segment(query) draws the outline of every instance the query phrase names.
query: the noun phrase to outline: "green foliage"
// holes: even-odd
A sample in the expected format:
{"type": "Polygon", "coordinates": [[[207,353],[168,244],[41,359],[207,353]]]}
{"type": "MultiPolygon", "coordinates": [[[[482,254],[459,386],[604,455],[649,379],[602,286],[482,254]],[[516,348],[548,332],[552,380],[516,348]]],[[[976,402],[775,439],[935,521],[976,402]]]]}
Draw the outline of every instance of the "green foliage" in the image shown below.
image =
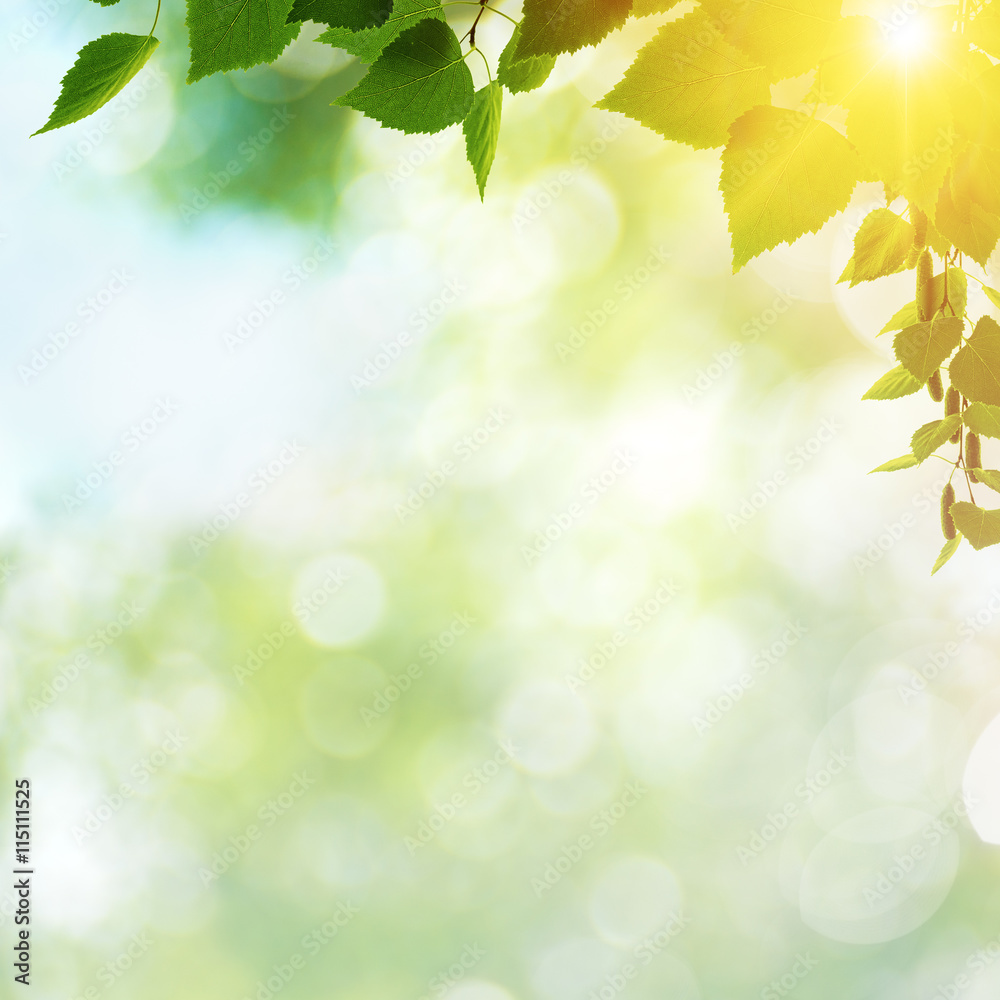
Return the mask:
{"type": "Polygon", "coordinates": [[[818,229],[847,204],[859,175],[857,157],[847,140],[831,126],[798,112],[758,105],[735,121],[730,131],[730,142],[723,153],[721,187],[729,217],[736,270],[760,253],[818,229]],[[756,165],[748,177],[748,165],[756,165]]]}
{"type": "Polygon", "coordinates": [[[633,0],[524,0],[521,34],[516,51],[517,58],[522,59],[532,56],[557,55],[567,52],[573,52],[585,46],[598,44],[611,30],[622,26],[629,15],[633,0]]]}
{"type": "Polygon", "coordinates": [[[666,137],[699,148],[722,146],[727,142],[732,121],[754,106],[770,104],[770,93],[766,71],[730,44],[703,10],[697,10],[683,18],[664,25],[654,39],[642,49],[623,79],[597,106],[612,111],[620,111],[666,137]]]}
{"type": "Polygon", "coordinates": [[[634,0],[631,13],[635,17],[642,17],[660,13],[664,13],[675,7],[681,0],[634,0]]]}
{"type": "Polygon", "coordinates": [[[441,0],[394,0],[391,15],[381,27],[358,31],[337,27],[330,28],[318,37],[318,41],[343,49],[367,63],[374,63],[382,51],[406,29],[428,18],[445,21],[441,0]]]}
{"type": "Polygon", "coordinates": [[[777,80],[806,73],[823,56],[828,36],[840,16],[840,0],[746,0],[736,5],[730,0],[704,0],[703,6],[712,19],[726,26],[727,38],[760,64],[767,66],[772,79],[777,80]]]}
{"type": "Polygon", "coordinates": [[[111,33],[86,44],[80,51],[76,62],[63,78],[61,92],[49,119],[35,135],[79,121],[97,110],[119,93],[145,64],[159,43],[152,35],[140,36],[122,33],[111,33]]]}
{"type": "Polygon", "coordinates": [[[922,462],[932,455],[937,449],[946,443],[949,439],[962,424],[962,414],[953,414],[942,419],[929,422],[920,427],[914,434],[911,440],[911,451],[918,462],[922,462]]]}
{"type": "Polygon", "coordinates": [[[216,72],[247,68],[276,59],[298,33],[301,27],[299,23],[285,24],[292,4],[290,0],[187,0],[187,23],[190,35],[191,60],[187,80],[191,83],[216,72]]]}
{"type": "MultiPolygon", "coordinates": [[[[367,75],[337,102],[404,133],[437,132],[461,121],[469,160],[481,198],[499,147],[503,89],[513,96],[544,86],[559,55],[597,44],[631,17],[668,14],[668,18],[597,107],[623,114],[673,141],[699,149],[722,148],[720,187],[731,233],[734,271],[766,252],[818,230],[849,203],[858,182],[877,182],[885,200],[864,217],[840,280],[854,286],[917,267],[914,296],[884,324],[900,364],[876,382],[863,398],[889,400],[911,395],[927,383],[932,404],[946,402],[913,436],[912,453],[875,469],[895,472],[919,464],[950,440],[959,447],[953,466],[967,482],[995,483],[992,473],[969,464],[977,455],[962,454],[962,429],[1000,439],[1000,325],[989,316],[969,317],[966,258],[985,267],[1000,239],[1000,64],[1000,2],[922,7],[908,15],[925,32],[922,50],[896,46],[875,17],[842,13],[840,0],[704,0],[672,17],[679,0],[527,0],[492,73],[490,56],[476,47],[479,19],[498,15],[492,0],[445,4],[436,0],[187,0],[191,81],[276,60],[307,18],[327,26],[318,42],[344,49],[370,65],[367,75]],[[466,60],[473,51],[484,58],[488,82],[477,91],[466,60]],[[461,39],[448,21],[452,16],[471,26],[461,39]]],[[[136,74],[158,43],[150,36],[106,34],[81,50],[43,132],[95,112],[136,74]]],[[[985,545],[993,513],[955,503],[967,525],[962,531],[977,549],[985,545]]],[[[958,541],[949,537],[934,571],[953,553],[958,541]]],[[[1000,291],[983,286],[991,305],[1000,309],[1000,291]]]]}
{"type": "Polygon", "coordinates": [[[938,316],[934,320],[908,326],[894,337],[893,346],[896,357],[920,384],[924,384],[952,353],[961,341],[963,324],[959,318],[938,316]]]}
{"type": "Polygon", "coordinates": [[[886,400],[899,398],[918,392],[922,385],[921,381],[913,377],[904,365],[900,365],[883,376],[863,395],[862,399],[871,399],[886,400]]]}
{"type": "Polygon", "coordinates": [[[393,9],[390,0],[295,0],[287,18],[288,23],[309,20],[335,27],[346,28],[356,32],[366,29],[379,27],[387,21],[393,9]]]}
{"type": "Polygon", "coordinates": [[[951,509],[952,515],[958,529],[974,548],[978,550],[1000,542],[1000,509],[988,510],[968,502],[956,502],[951,509]]]}
{"type": "Polygon", "coordinates": [[[520,36],[520,24],[514,30],[509,41],[501,53],[498,62],[497,78],[500,84],[513,94],[532,91],[545,83],[556,63],[556,57],[550,55],[536,56],[521,59],[514,57],[520,36]]]}
{"type": "Polygon", "coordinates": [[[995,438],[1000,438],[1000,406],[994,406],[978,402],[974,402],[967,407],[964,414],[965,425],[974,432],[980,435],[995,438]]]}
{"type": "Polygon", "coordinates": [[[495,155],[499,136],[502,100],[502,89],[499,83],[494,81],[475,94],[472,108],[465,120],[463,130],[465,134],[468,160],[473,167],[481,198],[484,197],[485,186],[495,155]]]}
{"type": "Polygon", "coordinates": [[[387,46],[367,74],[356,87],[339,99],[337,103],[360,111],[384,125],[408,133],[434,133],[463,120],[471,109],[474,97],[473,79],[454,31],[441,20],[425,19],[406,30],[387,46]]]}
{"type": "Polygon", "coordinates": [[[957,550],[960,545],[963,535],[957,534],[952,538],[947,540],[936,560],[931,571],[932,576],[941,569],[951,558],[957,550]]]}
{"type": "Polygon", "coordinates": [[[915,233],[913,226],[889,209],[879,208],[870,213],[864,220],[855,237],[853,254],[838,282],[849,280],[851,288],[861,282],[870,281],[903,269],[907,254],[913,244],[915,233]]]}
{"type": "Polygon", "coordinates": [[[977,322],[974,332],[952,361],[949,371],[952,383],[968,400],[1000,406],[1000,323],[985,315],[977,322]]]}
{"type": "Polygon", "coordinates": [[[882,472],[900,471],[917,466],[921,462],[912,454],[908,454],[898,458],[890,460],[872,470],[871,473],[882,472]]]}
{"type": "Polygon", "coordinates": [[[976,481],[983,483],[996,492],[1000,492],[1000,471],[978,468],[968,470],[970,474],[975,471],[976,481]]]}

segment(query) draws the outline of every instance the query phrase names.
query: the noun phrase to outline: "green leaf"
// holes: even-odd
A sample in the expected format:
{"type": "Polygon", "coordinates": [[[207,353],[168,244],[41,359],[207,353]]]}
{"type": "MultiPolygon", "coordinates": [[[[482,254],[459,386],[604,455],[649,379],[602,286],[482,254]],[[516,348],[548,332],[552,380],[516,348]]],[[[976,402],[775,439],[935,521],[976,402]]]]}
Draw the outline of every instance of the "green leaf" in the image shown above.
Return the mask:
{"type": "Polygon", "coordinates": [[[544,84],[555,65],[556,56],[530,57],[526,59],[515,59],[514,54],[520,39],[520,24],[515,29],[510,39],[499,57],[497,74],[498,82],[507,88],[511,95],[534,90],[544,84]]]}
{"type": "Polygon", "coordinates": [[[121,1],[119,0],[92,0],[102,6],[111,6],[121,1]]]}
{"type": "MultiPolygon", "coordinates": [[[[958,317],[964,316],[967,305],[967,288],[968,280],[964,271],[959,267],[949,267],[947,271],[948,275],[948,295],[949,303],[958,317]]],[[[933,289],[934,301],[943,301],[944,289],[944,272],[933,277],[933,289]]]]}
{"type": "Polygon", "coordinates": [[[355,32],[345,28],[331,27],[319,36],[317,40],[345,50],[368,63],[374,63],[384,48],[398,37],[403,31],[426,19],[446,20],[440,0],[394,0],[393,11],[386,23],[380,27],[355,32]]]}
{"type": "Polygon", "coordinates": [[[931,575],[936,574],[951,558],[957,550],[963,537],[961,533],[957,533],[955,537],[946,541],[932,568],[931,575]]]}
{"type": "Polygon", "coordinates": [[[357,86],[337,100],[336,104],[353,108],[389,127],[408,133],[434,133],[463,120],[469,112],[474,96],[473,80],[462,54],[458,38],[448,25],[438,20],[426,19],[409,28],[387,46],[366,75],[357,86]]]}
{"type": "Polygon", "coordinates": [[[466,140],[467,157],[474,171],[481,199],[483,198],[486,183],[495,155],[499,136],[502,104],[502,86],[494,80],[475,94],[473,104],[463,124],[463,130],[466,140]]]}
{"type": "Polygon", "coordinates": [[[895,273],[902,269],[908,252],[913,243],[915,227],[887,208],[878,208],[867,215],[855,237],[853,255],[839,282],[850,279],[850,287],[895,273]]]}
{"type": "Polygon", "coordinates": [[[991,287],[983,285],[983,290],[990,301],[995,307],[1000,308],[1000,292],[999,292],[991,287]]]}
{"type": "Polygon", "coordinates": [[[919,462],[923,462],[948,440],[962,424],[961,414],[953,414],[940,420],[936,420],[925,424],[915,432],[911,440],[911,449],[913,454],[919,462]]]}
{"type": "Polygon", "coordinates": [[[628,17],[633,0],[524,0],[521,35],[516,52],[517,59],[545,55],[557,55],[564,52],[573,52],[585,46],[597,44],[611,31],[622,26],[628,17]]]}
{"type": "Polygon", "coordinates": [[[90,42],[81,49],[73,66],[63,77],[61,91],[48,121],[35,135],[76,122],[95,112],[120,92],[145,64],[159,43],[155,37],[121,33],[110,33],[90,42]]]}
{"type": "Polygon", "coordinates": [[[880,334],[897,330],[901,330],[918,322],[916,302],[913,301],[899,309],[881,330],[880,334]]]}
{"type": "Polygon", "coordinates": [[[983,483],[995,491],[1000,492],[1000,471],[976,468],[974,470],[977,480],[983,483]]]}
{"type": "Polygon", "coordinates": [[[633,0],[631,12],[631,16],[636,17],[642,17],[661,13],[665,13],[671,10],[681,0],[633,0]]]}
{"type": "Polygon", "coordinates": [[[955,356],[949,367],[950,381],[955,388],[970,400],[995,405],[1000,404],[1000,325],[990,317],[984,315],[978,321],[972,335],[955,356]]]}
{"type": "Polygon", "coordinates": [[[960,344],[965,321],[957,317],[938,316],[933,321],[918,323],[907,327],[895,336],[893,346],[896,357],[921,384],[925,383],[960,344]]]}
{"type": "MultiPolygon", "coordinates": [[[[967,278],[964,271],[957,267],[948,267],[948,285],[949,301],[958,316],[963,316],[967,303],[967,278]]],[[[879,334],[903,329],[918,323],[916,303],[913,301],[902,307],[883,327],[879,334]]],[[[943,272],[932,278],[932,300],[939,302],[943,300],[943,287],[944,277],[943,272]]]]}
{"type": "Polygon", "coordinates": [[[900,398],[917,392],[923,384],[912,376],[902,364],[883,375],[861,398],[883,400],[900,398]]]}
{"type": "Polygon", "coordinates": [[[964,413],[964,424],[973,432],[980,435],[995,438],[1000,438],[1000,406],[993,406],[979,402],[973,402],[966,409],[964,413]]]}
{"type": "Polygon", "coordinates": [[[976,143],[970,143],[956,159],[951,179],[953,201],[959,205],[970,203],[978,205],[984,212],[995,215],[1000,214],[1000,152],[976,143]]]}
{"type": "Polygon", "coordinates": [[[957,528],[976,550],[981,549],[1000,542],[1000,509],[987,510],[968,502],[961,501],[952,504],[951,513],[957,528]]]}
{"type": "Polygon", "coordinates": [[[987,212],[979,204],[965,204],[962,208],[955,204],[949,184],[945,182],[940,189],[935,216],[935,223],[940,232],[957,248],[985,268],[1000,237],[1000,217],[987,212]]]}
{"type": "Polygon", "coordinates": [[[831,126],[798,112],[766,106],[753,108],[735,121],[730,130],[730,141],[722,155],[721,188],[730,219],[735,272],[760,253],[819,229],[827,220],[847,205],[861,170],[855,152],[846,139],[831,126]]]}
{"type": "Polygon", "coordinates": [[[725,25],[726,38],[760,64],[771,67],[771,79],[777,80],[805,73],[814,67],[823,53],[828,36],[840,16],[841,0],[703,0],[704,9],[716,22],[725,25]]]}
{"type": "Polygon", "coordinates": [[[356,31],[382,26],[387,21],[392,12],[392,0],[295,0],[287,18],[287,23],[309,20],[335,27],[341,27],[356,31]]]}
{"type": "Polygon", "coordinates": [[[216,72],[250,68],[261,63],[273,61],[298,34],[301,23],[285,24],[293,0],[187,0],[187,18],[191,60],[186,82],[191,83],[216,72]]]}
{"type": "Polygon", "coordinates": [[[868,473],[899,471],[917,466],[920,462],[912,453],[895,459],[890,460],[874,469],[868,473]]]}
{"type": "Polygon", "coordinates": [[[727,143],[730,126],[737,117],[752,107],[770,104],[770,90],[765,70],[728,43],[703,10],[696,11],[661,27],[657,35],[642,49],[622,80],[596,106],[600,108],[621,112],[669,139],[686,143],[696,148],[716,147],[727,143]]]}

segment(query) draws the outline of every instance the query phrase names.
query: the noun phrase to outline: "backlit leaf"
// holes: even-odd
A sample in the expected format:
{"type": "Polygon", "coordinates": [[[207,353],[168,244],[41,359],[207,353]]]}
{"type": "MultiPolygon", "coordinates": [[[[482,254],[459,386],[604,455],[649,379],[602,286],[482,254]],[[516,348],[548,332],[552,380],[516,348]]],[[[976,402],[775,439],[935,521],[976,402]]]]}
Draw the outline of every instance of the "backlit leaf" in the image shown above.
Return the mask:
{"type": "Polygon", "coordinates": [[[900,398],[914,393],[920,390],[923,383],[912,376],[908,370],[903,365],[899,365],[884,375],[863,395],[862,399],[886,400],[900,398]]]}
{"type": "Polygon", "coordinates": [[[623,113],[667,138],[701,148],[720,146],[727,142],[732,121],[753,106],[770,104],[770,91],[765,70],[727,42],[704,11],[697,10],[682,18],[664,25],[653,39],[642,49],[622,80],[597,106],[604,109],[623,113]]]}
{"type": "Polygon", "coordinates": [[[933,372],[939,368],[960,343],[964,322],[961,318],[940,316],[931,321],[910,325],[895,336],[893,346],[896,357],[921,384],[925,383],[933,372]]]}
{"type": "Polygon", "coordinates": [[[729,143],[722,154],[722,176],[720,185],[730,219],[735,271],[758,254],[820,228],[832,215],[846,207],[859,176],[859,165],[854,151],[844,137],[829,125],[798,112],[765,106],[753,108],[732,124],[729,143]]]}
{"type": "Polygon", "coordinates": [[[979,550],[1000,542],[1000,509],[988,510],[968,502],[960,501],[952,505],[951,512],[957,528],[975,549],[979,550]]]}
{"type": "Polygon", "coordinates": [[[871,212],[864,220],[855,237],[854,251],[848,268],[840,278],[841,282],[849,278],[851,288],[861,282],[872,280],[895,273],[902,268],[914,238],[914,227],[889,209],[879,208],[871,212]]]}
{"type": "Polygon", "coordinates": [[[945,418],[927,423],[917,430],[911,440],[911,449],[913,454],[919,462],[924,461],[946,442],[962,424],[962,418],[960,414],[953,414],[945,418]]]}
{"type": "Polygon", "coordinates": [[[1000,406],[1000,325],[990,317],[984,315],[977,323],[972,335],[955,356],[949,367],[951,384],[970,400],[1000,406]]]}
{"type": "Polygon", "coordinates": [[[78,121],[95,112],[120,92],[145,64],[159,43],[157,38],[120,33],[111,33],[90,42],[81,49],[73,66],[64,76],[60,94],[46,124],[34,134],[40,134],[78,121]]]}

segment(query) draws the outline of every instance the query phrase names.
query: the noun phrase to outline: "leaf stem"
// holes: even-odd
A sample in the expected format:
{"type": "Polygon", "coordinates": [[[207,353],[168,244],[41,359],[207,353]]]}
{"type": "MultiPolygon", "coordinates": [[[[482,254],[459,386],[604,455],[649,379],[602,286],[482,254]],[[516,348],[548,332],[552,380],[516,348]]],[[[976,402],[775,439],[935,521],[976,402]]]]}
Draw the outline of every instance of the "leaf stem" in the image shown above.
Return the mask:
{"type": "Polygon", "coordinates": [[[478,47],[473,47],[472,51],[478,52],[481,57],[483,58],[484,64],[487,70],[488,78],[491,85],[493,81],[488,61],[485,56],[482,52],[478,47]]]}
{"type": "Polygon", "coordinates": [[[162,0],[157,0],[157,5],[152,28],[150,30],[148,37],[152,37],[154,31],[158,22],[158,18],[159,18],[162,0]]]}
{"type": "Polygon", "coordinates": [[[493,6],[487,3],[480,3],[479,0],[443,0],[441,6],[462,5],[467,5],[481,7],[505,18],[516,26],[520,23],[504,12],[493,6]]]}

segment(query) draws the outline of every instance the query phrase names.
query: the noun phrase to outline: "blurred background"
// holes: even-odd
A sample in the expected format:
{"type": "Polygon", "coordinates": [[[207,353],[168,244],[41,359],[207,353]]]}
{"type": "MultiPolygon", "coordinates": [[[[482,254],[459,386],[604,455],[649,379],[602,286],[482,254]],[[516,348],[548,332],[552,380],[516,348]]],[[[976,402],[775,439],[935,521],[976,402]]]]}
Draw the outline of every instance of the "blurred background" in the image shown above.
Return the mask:
{"type": "MultiPolygon", "coordinates": [[[[893,363],[879,328],[912,294],[907,276],[847,292],[835,283],[878,188],[860,187],[849,210],[820,231],[732,276],[716,154],[673,146],[624,118],[592,110],[659,22],[649,18],[560,63],[543,91],[506,98],[499,154],[481,205],[457,127],[432,137],[401,135],[330,104],[364,74],[364,64],[303,34],[275,65],[187,85],[182,5],[165,2],[153,61],[113,104],[75,126],[34,138],[80,45],[107,30],[146,31],[153,11],[135,2],[108,10],[77,0],[8,0],[1,18],[6,101],[0,194],[2,454],[0,485],[0,700],[5,788],[24,775],[33,781],[34,989],[38,998],[342,998],[346,1000],[697,1000],[716,996],[984,1000],[1000,990],[997,614],[1000,582],[995,553],[965,548],[934,578],[942,465],[869,478],[937,408],[922,394],[892,403],[860,402],[861,393],[893,363]]],[[[508,35],[500,17],[482,24],[481,47],[495,59],[508,35]]],[[[13,889],[0,895],[5,947],[13,940],[13,889]]]]}

